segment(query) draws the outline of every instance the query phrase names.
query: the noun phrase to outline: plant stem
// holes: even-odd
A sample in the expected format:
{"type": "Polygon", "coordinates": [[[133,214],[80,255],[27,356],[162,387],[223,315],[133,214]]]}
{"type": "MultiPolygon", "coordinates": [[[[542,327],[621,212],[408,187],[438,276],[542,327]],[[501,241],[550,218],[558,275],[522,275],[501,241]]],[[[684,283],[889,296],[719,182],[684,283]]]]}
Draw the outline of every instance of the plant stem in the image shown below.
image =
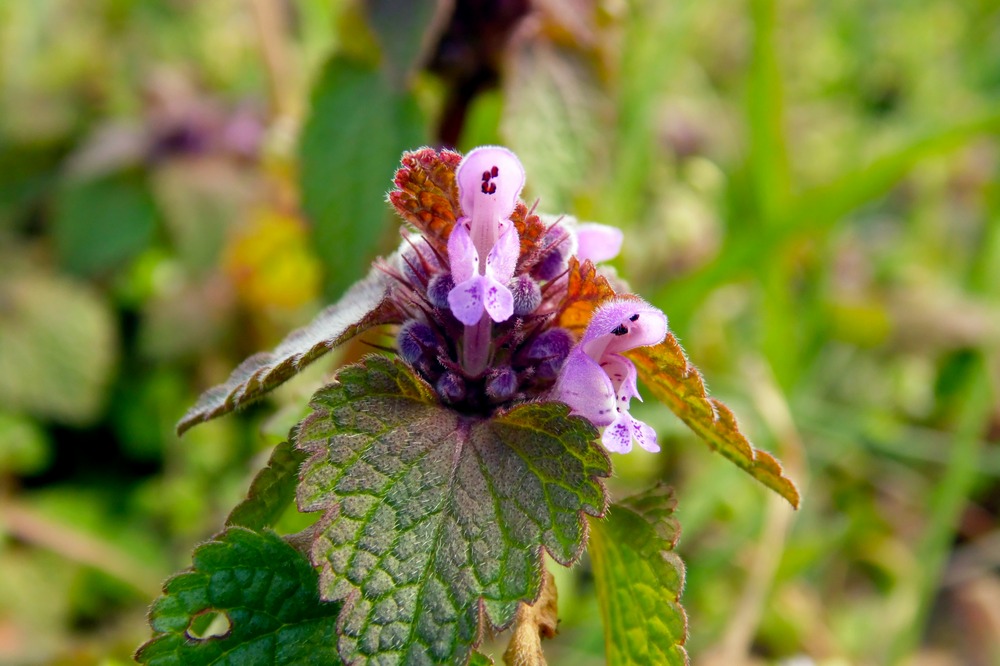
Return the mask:
{"type": "Polygon", "coordinates": [[[478,377],[484,372],[488,364],[490,353],[490,345],[492,330],[492,319],[484,312],[478,323],[472,326],[465,326],[463,341],[463,367],[468,377],[478,377]]]}

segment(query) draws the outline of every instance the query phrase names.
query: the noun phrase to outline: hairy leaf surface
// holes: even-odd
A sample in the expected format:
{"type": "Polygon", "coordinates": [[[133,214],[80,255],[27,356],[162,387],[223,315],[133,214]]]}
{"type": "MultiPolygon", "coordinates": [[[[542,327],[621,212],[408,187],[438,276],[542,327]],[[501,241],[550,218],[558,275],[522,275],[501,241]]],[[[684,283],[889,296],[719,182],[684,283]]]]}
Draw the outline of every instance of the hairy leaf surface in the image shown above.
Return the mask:
{"type": "Polygon", "coordinates": [[[287,442],[282,442],[276,446],[266,467],[259,472],[252,482],[247,498],[234,508],[226,520],[227,527],[237,525],[257,530],[274,525],[294,500],[299,468],[306,456],[287,442]]]}
{"type": "Polygon", "coordinates": [[[669,333],[660,345],[638,348],[625,354],[635,362],[639,376],[652,392],[712,448],[746,471],[753,477],[785,498],[793,507],[798,508],[800,501],[799,493],[794,483],[785,475],[779,462],[767,452],[755,448],[741,431],[731,410],[718,400],[709,396],[700,372],[689,363],[683,350],[673,334],[669,333]]]}
{"type": "Polygon", "coordinates": [[[137,651],[135,658],[140,663],[152,666],[181,665],[188,666],[232,664],[242,666],[300,664],[340,664],[336,651],[336,617],[341,605],[319,600],[317,575],[306,559],[273,532],[257,533],[241,527],[231,527],[194,551],[192,569],[170,578],[164,585],[164,594],[153,605],[149,617],[155,636],[137,651]],[[198,621],[212,616],[223,617],[223,633],[212,637],[203,637],[204,625],[198,621]]]}
{"type": "Polygon", "coordinates": [[[363,364],[342,369],[336,383],[317,392],[312,403],[314,412],[301,424],[295,445],[311,454],[303,469],[298,498],[300,510],[325,512],[314,533],[311,558],[320,569],[322,597],[342,601],[340,656],[349,663],[466,663],[486,624],[503,628],[513,621],[519,600],[532,601],[540,591],[542,548],[563,565],[577,560],[587,540],[586,515],[603,515],[606,498],[601,478],[610,474],[610,460],[596,441],[596,431],[585,419],[569,416],[566,406],[556,403],[530,403],[489,419],[461,414],[435,403],[429,387],[402,365],[382,357],[369,357],[363,364]]]}
{"type": "Polygon", "coordinates": [[[307,326],[290,333],[273,351],[258,353],[248,358],[233,371],[227,381],[204,392],[176,426],[180,435],[194,425],[228,413],[257,399],[298,373],[304,367],[348,339],[374,326],[398,321],[399,314],[386,298],[390,280],[381,270],[373,269],[365,279],[355,285],[336,303],[326,308],[307,326]]]}
{"type": "Polygon", "coordinates": [[[684,582],[684,565],[673,550],[679,535],[679,527],[673,515],[676,504],[672,490],[661,484],[648,491],[611,506],[607,519],[592,521],[593,529],[589,549],[604,626],[607,663],[624,666],[657,664],[666,666],[687,665],[688,658],[683,646],[687,636],[687,619],[679,600],[684,582]]]}

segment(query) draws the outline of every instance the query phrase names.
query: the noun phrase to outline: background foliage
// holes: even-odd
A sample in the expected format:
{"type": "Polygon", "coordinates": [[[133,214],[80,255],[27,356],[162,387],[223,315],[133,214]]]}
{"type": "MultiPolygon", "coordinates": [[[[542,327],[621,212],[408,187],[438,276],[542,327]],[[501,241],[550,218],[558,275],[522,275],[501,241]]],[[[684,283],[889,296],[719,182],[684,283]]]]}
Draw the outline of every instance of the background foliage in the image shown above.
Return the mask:
{"type": "MultiPolygon", "coordinates": [[[[1000,309],[1000,194],[999,189],[1000,7],[991,2],[809,0],[537,2],[525,19],[526,1],[460,2],[453,19],[434,1],[230,0],[12,0],[0,3],[0,663],[124,663],[149,633],[143,616],[167,574],[191,565],[191,547],[215,534],[332,366],[322,362],[259,406],[176,437],[172,427],[203,388],[221,382],[240,359],[275,343],[362,275],[370,257],[395,245],[395,222],[383,200],[401,151],[425,143],[505,143],[521,156],[540,209],[622,226],[627,236],[619,267],[635,288],[667,313],[676,336],[758,445],[779,455],[804,492],[797,515],[704,446],[665,409],[650,402],[639,416],[658,428],[665,452],[616,457],[612,494],[616,502],[661,479],[676,488],[692,653],[698,663],[776,662],[801,657],[816,663],[994,663],[1000,653],[1000,415],[997,398],[1000,309]]],[[[561,634],[545,648],[551,663],[603,664],[601,605],[586,561],[571,571],[558,570],[561,634]]],[[[279,533],[303,528],[303,516],[283,515],[279,533]]],[[[356,359],[365,347],[350,346],[338,360],[356,359]]]]}

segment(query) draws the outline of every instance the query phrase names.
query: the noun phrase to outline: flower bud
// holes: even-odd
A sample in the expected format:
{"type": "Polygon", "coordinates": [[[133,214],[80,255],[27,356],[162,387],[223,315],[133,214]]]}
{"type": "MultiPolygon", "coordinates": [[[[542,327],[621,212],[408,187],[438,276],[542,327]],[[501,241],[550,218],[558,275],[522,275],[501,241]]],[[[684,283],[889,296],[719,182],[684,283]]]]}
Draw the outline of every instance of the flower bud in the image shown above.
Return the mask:
{"type": "Polygon", "coordinates": [[[524,316],[533,313],[541,302],[541,290],[536,281],[526,275],[521,275],[514,279],[510,284],[510,289],[513,296],[513,314],[517,316],[524,316]]]}
{"type": "Polygon", "coordinates": [[[427,290],[427,297],[429,302],[435,307],[441,309],[447,309],[450,307],[448,299],[448,295],[455,285],[452,277],[449,272],[437,274],[430,280],[427,290]]]}
{"type": "Polygon", "coordinates": [[[526,355],[529,360],[536,362],[536,375],[539,379],[548,380],[555,379],[564,361],[573,345],[572,335],[567,330],[560,328],[553,328],[542,333],[529,346],[526,355]]]}
{"type": "Polygon", "coordinates": [[[466,395],[466,385],[464,380],[456,373],[448,371],[441,376],[436,383],[435,387],[438,394],[444,402],[454,404],[462,401],[466,395]]]}
{"type": "Polygon", "coordinates": [[[486,393],[494,402],[503,402],[512,398],[516,391],[518,383],[517,376],[513,369],[509,366],[504,366],[493,370],[486,384],[486,393]]]}
{"type": "Polygon", "coordinates": [[[401,358],[410,365],[417,365],[425,356],[428,350],[434,350],[438,345],[438,340],[432,328],[425,323],[412,319],[401,327],[397,336],[397,347],[401,358]]]}

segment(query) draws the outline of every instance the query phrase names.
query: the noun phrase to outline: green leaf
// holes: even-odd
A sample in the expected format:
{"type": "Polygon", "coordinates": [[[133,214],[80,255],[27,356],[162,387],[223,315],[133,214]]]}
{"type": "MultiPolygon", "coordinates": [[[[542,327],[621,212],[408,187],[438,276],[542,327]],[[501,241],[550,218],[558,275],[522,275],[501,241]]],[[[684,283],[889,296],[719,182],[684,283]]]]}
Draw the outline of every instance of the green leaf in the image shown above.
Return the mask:
{"type": "Polygon", "coordinates": [[[637,348],[625,354],[635,362],[639,376],[657,398],[662,402],[706,443],[756,479],[782,496],[796,509],[800,503],[800,495],[795,485],[784,473],[780,463],[767,452],[755,448],[741,431],[731,410],[719,400],[709,396],[700,373],[688,360],[676,338],[671,332],[663,342],[655,346],[637,348]]]}
{"type": "Polygon", "coordinates": [[[515,54],[505,98],[503,132],[525,166],[532,191],[541,196],[547,208],[554,210],[571,209],[575,196],[585,192],[592,178],[593,164],[603,162],[606,143],[602,134],[602,105],[607,98],[598,85],[598,77],[593,61],[577,50],[555,46],[541,40],[525,41],[515,54]]]}
{"type": "Polygon", "coordinates": [[[317,591],[317,575],[304,557],[272,532],[257,533],[241,527],[231,527],[194,551],[192,569],[170,578],[164,585],[164,594],[153,605],[149,618],[155,636],[137,651],[135,658],[139,663],[160,666],[175,664],[194,666],[205,664],[222,665],[339,664],[336,649],[336,617],[341,605],[320,601],[317,591]],[[217,634],[209,629],[211,618],[220,626],[217,634]]]}
{"type": "Polygon", "coordinates": [[[55,211],[53,232],[58,253],[63,265],[72,273],[90,275],[116,267],[140,253],[151,242],[157,221],[157,209],[144,179],[135,174],[121,173],[92,180],[68,183],[60,191],[55,211]]]}
{"type": "Polygon", "coordinates": [[[327,268],[327,293],[336,297],[363,274],[386,235],[390,213],[383,200],[402,151],[424,145],[427,141],[423,120],[412,94],[396,91],[376,69],[335,55],[327,64],[313,92],[310,116],[304,129],[300,145],[302,202],[305,211],[315,226],[314,235],[318,253],[327,268]]]}
{"type": "Polygon", "coordinates": [[[407,84],[414,73],[423,63],[431,47],[436,43],[452,12],[452,3],[448,0],[368,0],[364,5],[370,23],[378,39],[386,65],[396,86],[401,89],[407,84]]]}
{"type": "Polygon", "coordinates": [[[228,413],[257,399],[300,372],[303,368],[341,343],[374,326],[397,321],[398,317],[393,306],[386,299],[389,279],[385,273],[373,268],[367,278],[356,284],[336,303],[326,308],[307,326],[292,332],[271,352],[258,353],[242,362],[231,374],[227,381],[204,392],[195,404],[177,424],[177,433],[181,434],[194,425],[228,413]]]}
{"type": "Polygon", "coordinates": [[[69,280],[30,272],[7,280],[0,279],[0,403],[5,410],[18,411],[77,425],[84,425],[97,417],[104,403],[117,357],[117,337],[112,314],[106,303],[88,287],[69,280]]]}
{"type": "Polygon", "coordinates": [[[676,504],[672,489],[660,484],[649,491],[615,504],[608,510],[608,519],[591,521],[593,528],[589,550],[604,627],[607,663],[618,666],[677,665],[686,665],[689,659],[683,646],[687,636],[687,618],[679,600],[684,583],[684,565],[673,550],[679,535],[679,527],[673,515],[676,504]]]}
{"type": "Polygon", "coordinates": [[[254,479],[249,490],[247,498],[234,508],[226,520],[226,526],[241,526],[253,529],[260,529],[274,525],[294,499],[299,467],[305,459],[305,454],[295,449],[287,442],[282,442],[275,447],[267,465],[254,479]]]}
{"type": "Polygon", "coordinates": [[[19,414],[10,414],[0,411],[0,475],[11,473],[22,475],[29,475],[43,470],[49,463],[52,457],[51,443],[42,427],[32,419],[19,414]]]}
{"type": "Polygon", "coordinates": [[[588,533],[584,514],[603,515],[606,497],[601,478],[610,474],[610,460],[597,442],[595,428],[559,403],[528,403],[491,419],[461,414],[435,403],[430,388],[399,362],[371,356],[362,364],[342,369],[337,382],[319,391],[313,398],[313,413],[302,423],[294,443],[311,455],[304,466],[297,500],[301,511],[323,511],[309,555],[321,571],[321,593],[324,598],[345,601],[341,621],[340,655],[349,663],[466,663],[486,624],[499,629],[512,623],[519,601],[532,601],[540,591],[543,548],[565,566],[580,557],[588,533]]]}

